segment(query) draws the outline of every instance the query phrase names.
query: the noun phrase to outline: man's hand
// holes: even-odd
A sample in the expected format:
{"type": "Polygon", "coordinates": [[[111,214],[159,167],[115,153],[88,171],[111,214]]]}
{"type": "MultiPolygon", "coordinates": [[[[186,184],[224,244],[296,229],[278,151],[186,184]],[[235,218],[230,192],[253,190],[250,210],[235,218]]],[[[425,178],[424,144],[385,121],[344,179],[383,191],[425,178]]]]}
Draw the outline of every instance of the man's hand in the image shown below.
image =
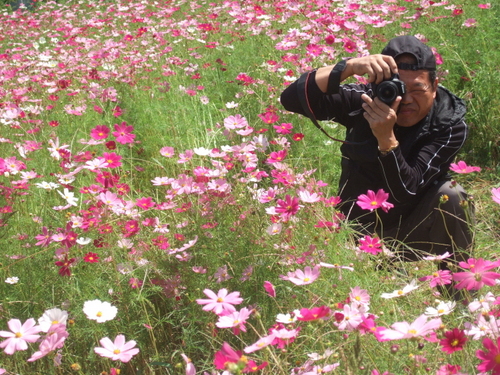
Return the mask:
{"type": "Polygon", "coordinates": [[[368,82],[373,83],[379,83],[390,78],[393,74],[398,73],[397,65],[392,56],[390,56],[379,54],[371,55],[359,58],[353,58],[347,62],[346,70],[344,72],[346,76],[342,79],[355,74],[360,76],[367,75],[368,82]]]}
{"type": "Polygon", "coordinates": [[[398,96],[394,102],[389,106],[384,103],[377,98],[373,99],[364,93],[361,97],[365,102],[362,106],[365,112],[363,113],[364,117],[368,122],[373,134],[377,138],[379,147],[381,150],[385,150],[397,144],[397,142],[393,130],[397,120],[397,110],[402,98],[398,96]]]}

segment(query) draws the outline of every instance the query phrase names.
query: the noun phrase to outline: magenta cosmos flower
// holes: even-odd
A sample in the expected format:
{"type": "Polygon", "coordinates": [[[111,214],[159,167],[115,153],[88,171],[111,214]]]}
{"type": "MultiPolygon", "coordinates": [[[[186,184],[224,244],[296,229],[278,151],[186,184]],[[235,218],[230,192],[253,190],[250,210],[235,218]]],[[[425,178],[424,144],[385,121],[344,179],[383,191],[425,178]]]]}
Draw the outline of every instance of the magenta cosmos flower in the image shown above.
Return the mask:
{"type": "Polygon", "coordinates": [[[386,213],[390,208],[394,207],[392,203],[387,202],[388,197],[389,199],[389,194],[384,191],[383,189],[379,189],[376,194],[373,190],[368,190],[367,194],[362,194],[358,196],[357,205],[364,209],[372,211],[375,209],[382,208],[386,213]]]}
{"type": "Polygon", "coordinates": [[[469,270],[464,272],[457,272],[453,274],[453,280],[457,282],[455,289],[479,290],[485,285],[494,286],[496,279],[500,278],[500,273],[489,271],[500,266],[500,261],[492,262],[481,258],[475,259],[471,258],[464,262],[459,262],[460,267],[469,270]]]}
{"type": "Polygon", "coordinates": [[[483,361],[477,366],[478,370],[485,373],[491,371],[492,374],[500,374],[500,363],[497,358],[500,358],[500,338],[497,338],[496,344],[489,338],[483,338],[483,345],[486,350],[485,351],[481,350],[476,350],[476,357],[483,361]]]}
{"type": "Polygon", "coordinates": [[[231,312],[235,312],[236,310],[234,306],[243,302],[243,299],[239,297],[240,293],[236,292],[228,293],[227,289],[224,288],[219,290],[216,295],[212,290],[206,289],[202,292],[210,299],[197,299],[196,302],[201,305],[205,305],[203,308],[204,311],[212,311],[218,315],[225,311],[231,312]]]}
{"type": "Polygon", "coordinates": [[[133,339],[125,343],[125,336],[120,334],[116,336],[116,337],[113,343],[108,337],[101,338],[100,342],[103,347],[95,347],[94,349],[95,353],[99,354],[100,356],[110,358],[115,361],[119,360],[124,363],[128,362],[135,355],[139,352],[139,348],[135,348],[136,343],[133,339]]]}
{"type": "Polygon", "coordinates": [[[41,328],[35,324],[37,323],[32,317],[23,324],[17,319],[12,319],[8,321],[8,326],[11,332],[5,331],[0,331],[0,337],[8,338],[1,343],[0,344],[0,348],[4,348],[4,353],[11,355],[15,353],[16,351],[27,350],[28,347],[27,342],[31,343],[36,342],[39,337],[38,333],[41,332],[41,328]]]}
{"type": "Polygon", "coordinates": [[[457,163],[451,163],[450,166],[450,170],[456,173],[463,174],[465,174],[475,172],[480,172],[482,168],[478,167],[472,166],[467,165],[465,161],[460,161],[457,163]]]}
{"type": "Polygon", "coordinates": [[[362,238],[360,238],[359,242],[360,244],[359,249],[364,252],[370,253],[374,255],[375,255],[382,251],[382,245],[378,237],[372,237],[368,235],[367,235],[362,238]]]}

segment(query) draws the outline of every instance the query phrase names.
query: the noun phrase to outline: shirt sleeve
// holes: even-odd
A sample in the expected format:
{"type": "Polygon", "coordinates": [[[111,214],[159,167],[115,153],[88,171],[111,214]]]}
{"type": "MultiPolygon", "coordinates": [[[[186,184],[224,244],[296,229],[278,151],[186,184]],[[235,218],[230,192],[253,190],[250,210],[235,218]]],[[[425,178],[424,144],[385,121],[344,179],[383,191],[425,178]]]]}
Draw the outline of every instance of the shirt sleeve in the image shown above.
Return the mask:
{"type": "Polygon", "coordinates": [[[379,161],[383,173],[383,177],[393,199],[400,203],[409,200],[438,178],[446,174],[452,161],[464,143],[467,137],[467,124],[462,120],[457,123],[444,128],[435,134],[431,134],[422,145],[415,157],[411,158],[405,159],[400,149],[398,148],[384,156],[379,156],[379,161]]]}
{"type": "MultiPolygon", "coordinates": [[[[361,94],[366,93],[370,93],[370,89],[363,85],[348,84],[339,86],[338,92],[334,94],[326,94],[321,91],[315,81],[316,71],[312,71],[303,74],[299,79],[288,86],[282,93],[280,97],[280,101],[283,107],[288,111],[308,116],[302,105],[299,90],[304,90],[305,100],[308,106],[309,110],[317,120],[333,120],[345,126],[351,126],[352,118],[352,112],[361,110],[362,101],[361,94]],[[300,83],[302,79],[302,86],[300,83]]],[[[339,75],[338,79],[331,79],[335,82],[339,82],[341,72],[336,71],[332,71],[331,75],[339,75]]]]}

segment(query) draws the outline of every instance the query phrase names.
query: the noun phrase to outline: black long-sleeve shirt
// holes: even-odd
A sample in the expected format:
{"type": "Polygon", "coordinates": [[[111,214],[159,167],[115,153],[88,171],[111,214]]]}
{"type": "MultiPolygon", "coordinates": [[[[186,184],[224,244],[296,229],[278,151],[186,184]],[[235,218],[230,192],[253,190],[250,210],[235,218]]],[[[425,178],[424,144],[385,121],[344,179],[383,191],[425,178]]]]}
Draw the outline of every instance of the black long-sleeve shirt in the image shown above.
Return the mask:
{"type": "MultiPolygon", "coordinates": [[[[363,115],[361,94],[365,93],[373,97],[373,85],[349,84],[341,85],[337,94],[329,95],[323,93],[318,87],[315,81],[315,72],[308,74],[306,87],[309,106],[317,120],[332,120],[346,126],[346,143],[341,146],[342,158],[341,163],[342,171],[339,183],[339,194],[343,202],[341,209],[351,219],[357,219],[362,223],[370,223],[375,221],[375,214],[362,209],[355,203],[359,195],[366,194],[368,190],[376,191],[383,189],[390,194],[389,201],[395,206],[386,213],[378,212],[386,228],[393,227],[410,214],[427,188],[435,181],[446,177],[450,164],[466,140],[468,130],[464,120],[466,109],[464,102],[442,86],[438,86],[436,98],[428,115],[416,125],[409,127],[394,126],[394,132],[400,146],[383,157],[378,151],[378,143],[363,115]]],[[[299,98],[298,90],[301,86],[295,81],[281,93],[281,104],[289,111],[306,115],[299,98]]]]}

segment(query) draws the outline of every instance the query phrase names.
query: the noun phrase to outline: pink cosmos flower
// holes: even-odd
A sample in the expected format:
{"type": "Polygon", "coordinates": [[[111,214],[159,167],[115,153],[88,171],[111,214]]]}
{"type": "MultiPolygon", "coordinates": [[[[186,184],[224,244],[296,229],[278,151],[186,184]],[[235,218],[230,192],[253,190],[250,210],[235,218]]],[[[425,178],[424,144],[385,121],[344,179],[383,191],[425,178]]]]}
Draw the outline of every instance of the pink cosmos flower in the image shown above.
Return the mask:
{"type": "Polygon", "coordinates": [[[108,164],[107,167],[110,168],[116,168],[121,166],[122,164],[121,162],[122,156],[115,153],[108,153],[104,152],[103,155],[102,159],[108,164]]]}
{"type": "Polygon", "coordinates": [[[361,194],[358,198],[357,204],[363,209],[372,211],[375,209],[382,208],[386,213],[394,205],[386,201],[390,195],[383,190],[384,189],[379,189],[376,193],[371,190],[368,190],[367,194],[361,194]]]}
{"type": "Polygon", "coordinates": [[[481,171],[481,167],[469,166],[464,161],[460,161],[457,163],[451,163],[450,166],[450,170],[456,173],[463,174],[474,172],[478,172],[481,171]]]}
{"type": "Polygon", "coordinates": [[[481,9],[489,9],[491,8],[491,4],[489,3],[485,3],[487,4],[478,4],[478,7],[481,9]]]}
{"type": "Polygon", "coordinates": [[[500,356],[500,338],[496,338],[496,344],[489,338],[484,338],[482,343],[486,350],[476,350],[476,357],[483,361],[477,366],[478,370],[485,373],[491,371],[491,374],[500,374],[500,362],[497,360],[500,356]]]}
{"type": "Polygon", "coordinates": [[[304,271],[298,269],[294,272],[294,276],[289,277],[288,280],[297,285],[305,285],[313,283],[319,276],[320,274],[320,266],[316,266],[313,268],[306,266],[304,270],[304,271]]]}
{"type": "Polygon", "coordinates": [[[136,346],[136,342],[132,340],[125,342],[125,336],[120,334],[116,336],[116,337],[113,343],[108,337],[101,338],[100,342],[103,347],[95,347],[94,350],[99,356],[110,358],[115,361],[118,360],[124,363],[129,362],[131,358],[139,352],[139,348],[133,348],[136,346]]]}
{"type": "Polygon", "coordinates": [[[266,161],[266,163],[271,164],[281,162],[285,159],[287,155],[287,151],[285,150],[281,150],[276,152],[271,152],[269,157],[266,161]]]}
{"type": "Polygon", "coordinates": [[[91,130],[90,135],[93,139],[98,140],[106,139],[108,137],[110,130],[106,125],[99,125],[97,126],[91,130]]]}
{"type": "Polygon", "coordinates": [[[365,252],[375,255],[381,252],[382,252],[382,245],[378,237],[372,237],[368,235],[366,235],[362,238],[360,238],[359,242],[360,244],[359,249],[365,252]]]}
{"type": "Polygon", "coordinates": [[[133,143],[135,138],[135,134],[130,133],[134,130],[134,127],[132,126],[127,125],[125,121],[120,124],[114,124],[115,132],[111,133],[116,137],[116,141],[119,143],[124,144],[133,143]]]}
{"type": "Polygon", "coordinates": [[[277,133],[282,134],[290,134],[293,127],[291,123],[282,123],[279,125],[273,125],[273,126],[277,133]]]}
{"type": "Polygon", "coordinates": [[[275,288],[273,284],[268,281],[264,281],[264,287],[266,291],[271,297],[275,298],[276,296],[275,288]]]}
{"type": "Polygon", "coordinates": [[[262,114],[258,114],[258,116],[261,120],[267,124],[271,124],[278,121],[279,120],[279,116],[274,112],[266,112],[262,114]]]}
{"type": "Polygon", "coordinates": [[[225,341],[222,346],[221,350],[215,353],[214,362],[216,369],[222,370],[226,369],[228,363],[238,363],[243,355],[241,351],[236,351],[225,341]]]}
{"type": "Polygon", "coordinates": [[[297,317],[297,320],[302,321],[311,321],[321,319],[325,319],[330,315],[331,311],[329,307],[325,306],[320,306],[322,307],[315,307],[311,309],[304,308],[300,309],[300,316],[297,317]]]}
{"type": "Polygon", "coordinates": [[[275,208],[275,212],[281,215],[284,220],[288,220],[289,218],[297,213],[299,209],[299,197],[291,197],[288,193],[285,197],[285,200],[277,199],[277,205],[275,208]]]}
{"type": "Polygon", "coordinates": [[[155,205],[155,201],[154,203],[151,197],[144,197],[136,200],[136,205],[144,209],[149,209],[154,207],[155,205]]]}
{"type": "Polygon", "coordinates": [[[386,329],[380,332],[380,341],[392,340],[409,339],[417,337],[423,337],[425,340],[433,342],[437,341],[434,330],[440,327],[442,323],[441,318],[432,319],[427,321],[427,315],[421,314],[413,323],[403,322],[397,322],[390,326],[394,329],[386,329]]]}
{"type": "Polygon", "coordinates": [[[36,322],[32,317],[23,324],[17,319],[12,319],[8,321],[8,326],[11,332],[5,331],[0,331],[0,337],[8,338],[1,343],[0,344],[0,348],[4,348],[4,352],[9,355],[13,355],[16,351],[27,350],[28,346],[27,343],[32,343],[37,341],[37,339],[41,336],[36,333],[42,332],[40,326],[36,326],[36,322]]]}
{"type": "Polygon", "coordinates": [[[201,305],[205,305],[203,308],[204,311],[212,311],[217,315],[221,314],[225,310],[229,312],[237,311],[233,305],[240,304],[244,300],[238,296],[241,294],[237,292],[228,293],[227,289],[224,288],[219,290],[217,294],[210,290],[206,288],[203,292],[210,299],[196,299],[197,303],[201,305]]]}
{"type": "Polygon", "coordinates": [[[160,150],[160,154],[165,157],[171,158],[172,157],[175,155],[175,151],[173,147],[171,147],[165,146],[167,147],[162,147],[160,150]]]}
{"type": "Polygon", "coordinates": [[[500,186],[499,188],[495,188],[491,189],[492,197],[493,201],[494,201],[499,204],[500,204],[500,186]]]}
{"type": "Polygon", "coordinates": [[[492,262],[481,258],[475,259],[471,258],[464,262],[459,262],[460,267],[469,270],[464,272],[457,272],[453,274],[453,280],[459,283],[455,284],[455,289],[479,290],[485,285],[494,286],[496,279],[500,278],[500,273],[492,272],[488,271],[492,269],[500,266],[500,261],[492,262]]]}
{"type": "Polygon", "coordinates": [[[455,365],[447,364],[440,367],[439,368],[436,372],[436,375],[468,375],[466,374],[458,371],[462,368],[458,365],[455,365]]]}
{"type": "Polygon", "coordinates": [[[451,284],[452,280],[452,278],[451,271],[447,270],[439,270],[433,273],[433,274],[422,277],[417,280],[422,281],[430,281],[429,286],[432,288],[437,287],[435,286],[442,285],[451,284]]]}

